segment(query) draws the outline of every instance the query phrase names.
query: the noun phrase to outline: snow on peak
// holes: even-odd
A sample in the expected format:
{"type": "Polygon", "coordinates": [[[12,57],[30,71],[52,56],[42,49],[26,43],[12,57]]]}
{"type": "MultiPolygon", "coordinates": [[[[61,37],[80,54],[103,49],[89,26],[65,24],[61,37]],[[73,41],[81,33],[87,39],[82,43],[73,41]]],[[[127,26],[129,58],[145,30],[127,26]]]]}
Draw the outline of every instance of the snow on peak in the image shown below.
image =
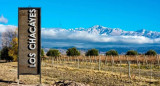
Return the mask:
{"type": "Polygon", "coordinates": [[[74,28],[70,29],[66,29],[60,30],[62,29],[56,29],[61,32],[64,31],[71,32],[75,33],[76,31],[77,33],[80,32],[84,32],[90,34],[100,35],[107,36],[142,36],[150,38],[160,38],[160,32],[148,31],[144,29],[139,30],[135,31],[125,31],[121,29],[117,28],[110,28],[99,25],[95,25],[95,26],[88,28],[84,28],[80,27],[82,28],[78,28],[72,29],[74,28]]]}

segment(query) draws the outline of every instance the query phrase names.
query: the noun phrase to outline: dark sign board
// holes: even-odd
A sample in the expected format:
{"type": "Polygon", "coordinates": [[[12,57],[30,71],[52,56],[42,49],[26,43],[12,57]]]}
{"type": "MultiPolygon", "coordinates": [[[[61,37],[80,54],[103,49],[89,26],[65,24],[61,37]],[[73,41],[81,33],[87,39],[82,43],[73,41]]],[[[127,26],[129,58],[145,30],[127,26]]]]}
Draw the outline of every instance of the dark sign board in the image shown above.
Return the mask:
{"type": "Polygon", "coordinates": [[[41,41],[41,9],[39,8],[19,8],[18,13],[18,74],[21,75],[35,75],[40,74],[41,67],[40,66],[40,57],[41,41]]]}

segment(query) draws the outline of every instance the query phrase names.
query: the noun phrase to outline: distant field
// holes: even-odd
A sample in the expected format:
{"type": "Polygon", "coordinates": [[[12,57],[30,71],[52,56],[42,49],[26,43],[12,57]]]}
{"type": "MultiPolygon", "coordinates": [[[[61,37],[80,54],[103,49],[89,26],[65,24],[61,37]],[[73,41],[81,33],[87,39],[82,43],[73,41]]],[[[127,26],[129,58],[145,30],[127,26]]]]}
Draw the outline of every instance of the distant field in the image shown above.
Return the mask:
{"type": "MultiPolygon", "coordinates": [[[[84,60],[84,59],[88,61],[92,60],[95,61],[100,59],[103,63],[104,62],[106,61],[111,62],[113,59],[115,63],[116,61],[117,63],[121,61],[122,62],[130,61],[134,63],[140,62],[141,63],[145,63],[147,61],[149,64],[151,62],[156,64],[157,63],[160,61],[160,55],[154,56],[139,55],[135,56],[128,56],[124,55],[114,56],[106,56],[102,55],[100,56],[95,56],[97,57],[93,56],[87,56],[89,57],[83,56],[73,57],[69,57],[69,59],[73,59],[74,60],[75,59],[84,60]]],[[[60,57],[60,59],[65,59],[63,58],[68,59],[68,57],[63,55],[63,56],[60,57]]]]}
{"type": "MultiPolygon", "coordinates": [[[[62,56],[64,57],[52,58],[54,59],[48,58],[42,59],[42,81],[43,85],[49,86],[54,84],[57,82],[62,81],[60,82],[66,81],[70,81],[77,82],[87,85],[94,86],[148,86],[150,85],[155,86],[159,86],[160,84],[160,72],[159,63],[158,65],[159,58],[155,57],[150,57],[152,58],[146,57],[145,60],[143,56],[137,57],[138,58],[138,65],[137,63],[137,59],[135,59],[136,57],[126,57],[120,56],[120,60],[118,57],[109,57],[108,55],[107,60],[104,56],[98,57],[82,57],[84,56],[76,57],[72,57],[62,56]],[[128,63],[128,62],[130,62],[130,67],[128,63]]],[[[0,85],[4,86],[11,85],[15,85],[17,81],[17,62],[11,62],[7,63],[0,63],[0,85]]],[[[39,78],[39,76],[28,75],[26,76],[20,76],[20,80],[21,84],[27,85],[30,84],[38,84],[39,78]]],[[[59,85],[63,83],[59,83],[58,86],[61,86],[59,85]]]]}

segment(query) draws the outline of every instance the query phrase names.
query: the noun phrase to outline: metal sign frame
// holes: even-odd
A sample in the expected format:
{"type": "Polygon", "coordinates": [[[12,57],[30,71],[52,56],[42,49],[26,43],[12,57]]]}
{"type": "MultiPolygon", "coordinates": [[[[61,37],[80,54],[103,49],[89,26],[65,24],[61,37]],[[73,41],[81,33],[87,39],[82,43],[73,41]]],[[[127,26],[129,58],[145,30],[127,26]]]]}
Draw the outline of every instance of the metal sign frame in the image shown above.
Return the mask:
{"type": "MultiPolygon", "coordinates": [[[[30,7],[19,7],[18,9],[18,70],[17,74],[18,72],[18,78],[17,76],[18,80],[18,84],[19,82],[19,76],[22,75],[40,75],[40,84],[41,82],[41,59],[40,55],[41,45],[41,8],[33,7],[34,8],[30,7]],[[23,57],[19,57],[20,55],[19,50],[21,49],[19,47],[20,43],[20,39],[19,41],[20,35],[25,35],[23,34],[19,34],[20,32],[19,33],[20,30],[19,29],[21,29],[21,28],[19,28],[19,26],[20,27],[20,22],[23,22],[21,21],[20,21],[19,17],[20,17],[19,12],[21,10],[26,10],[30,11],[28,10],[33,9],[38,10],[38,15],[37,20],[38,18],[37,22],[36,22],[38,27],[37,28],[37,33],[36,33],[38,38],[36,38],[38,42],[38,45],[36,45],[37,49],[37,60],[36,58],[37,62],[37,73],[32,74],[34,73],[20,73],[19,69],[20,71],[19,64],[20,66],[19,62],[20,60],[19,59],[23,57]]],[[[28,17],[29,19],[29,16],[28,17]]]]}

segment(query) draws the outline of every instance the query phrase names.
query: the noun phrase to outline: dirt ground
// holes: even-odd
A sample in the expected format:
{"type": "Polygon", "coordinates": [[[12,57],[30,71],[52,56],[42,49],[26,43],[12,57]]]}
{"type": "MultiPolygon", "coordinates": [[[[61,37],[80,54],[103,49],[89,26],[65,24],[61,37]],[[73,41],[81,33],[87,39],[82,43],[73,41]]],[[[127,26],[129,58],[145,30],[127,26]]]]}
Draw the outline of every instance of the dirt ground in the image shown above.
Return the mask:
{"type": "MultiPolygon", "coordinates": [[[[53,65],[55,66],[49,65],[47,65],[42,67],[42,85],[45,86],[143,86],[150,86],[148,85],[156,86],[160,85],[160,81],[157,81],[149,82],[149,80],[141,78],[142,79],[136,78],[135,78],[131,80],[124,75],[123,74],[121,78],[118,73],[114,73],[105,71],[101,71],[86,69],[79,69],[65,66],[53,65]]],[[[17,62],[9,62],[7,63],[0,63],[0,86],[17,86],[17,62]]],[[[39,75],[21,75],[20,78],[20,86],[35,86],[39,84],[39,75]]]]}
{"type": "MultiPolygon", "coordinates": [[[[18,85],[17,74],[17,62],[9,62],[7,63],[0,63],[0,86],[35,86],[39,86],[40,84],[39,75],[20,75],[20,78],[19,85],[18,85]]],[[[47,77],[50,75],[45,76],[44,77],[42,73],[42,82],[41,86],[88,86],[90,85],[79,83],[74,81],[64,80],[60,80],[56,78],[52,78],[55,76],[51,77],[47,77]]],[[[44,69],[50,69],[50,67],[43,67],[43,72],[47,70],[44,69]]]]}

